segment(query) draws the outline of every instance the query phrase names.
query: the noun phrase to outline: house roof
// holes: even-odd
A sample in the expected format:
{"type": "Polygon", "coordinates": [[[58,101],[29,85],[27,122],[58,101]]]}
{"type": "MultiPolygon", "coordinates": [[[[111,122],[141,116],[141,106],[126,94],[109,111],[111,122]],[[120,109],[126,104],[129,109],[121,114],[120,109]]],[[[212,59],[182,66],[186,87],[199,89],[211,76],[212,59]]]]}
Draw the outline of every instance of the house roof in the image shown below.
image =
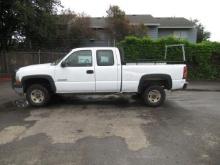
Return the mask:
{"type": "Polygon", "coordinates": [[[159,24],[155,18],[151,15],[126,15],[126,16],[132,25],[133,24],[138,24],[153,25],[159,25],[159,24]]]}
{"type": "Polygon", "coordinates": [[[181,17],[155,17],[155,18],[160,25],[159,28],[193,28],[195,24],[188,20],[188,19],[181,17]]]}
{"type": "MultiPolygon", "coordinates": [[[[152,25],[156,26],[160,25],[158,24],[156,19],[151,15],[126,15],[126,16],[130,23],[134,25],[137,24],[152,25]]],[[[105,28],[107,25],[107,18],[105,17],[91,17],[90,20],[91,27],[96,28],[105,28]]]]}
{"type": "MultiPolygon", "coordinates": [[[[126,15],[131,24],[135,25],[136,24],[143,24],[149,26],[158,26],[158,28],[192,28],[194,27],[194,23],[193,23],[187,19],[182,17],[154,17],[151,15],[126,15]]],[[[107,18],[105,17],[91,17],[90,19],[90,23],[92,28],[105,28],[107,25],[107,18]]]]}

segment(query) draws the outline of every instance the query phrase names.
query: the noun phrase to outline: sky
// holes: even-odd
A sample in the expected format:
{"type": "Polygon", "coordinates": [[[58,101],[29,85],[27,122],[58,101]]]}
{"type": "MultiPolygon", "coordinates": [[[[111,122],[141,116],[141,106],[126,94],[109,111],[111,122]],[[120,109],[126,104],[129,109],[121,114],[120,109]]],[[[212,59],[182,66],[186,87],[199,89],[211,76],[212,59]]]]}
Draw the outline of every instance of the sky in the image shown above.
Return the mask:
{"type": "Polygon", "coordinates": [[[81,13],[83,12],[88,15],[94,17],[99,17],[106,16],[106,11],[110,5],[117,5],[127,14],[150,14],[155,17],[184,17],[188,19],[198,19],[205,27],[205,29],[211,32],[211,39],[209,40],[216,41],[220,41],[220,1],[218,0],[177,0],[129,0],[72,0],[61,0],[62,6],[63,4],[64,9],[71,9],[77,13],[81,13]]]}

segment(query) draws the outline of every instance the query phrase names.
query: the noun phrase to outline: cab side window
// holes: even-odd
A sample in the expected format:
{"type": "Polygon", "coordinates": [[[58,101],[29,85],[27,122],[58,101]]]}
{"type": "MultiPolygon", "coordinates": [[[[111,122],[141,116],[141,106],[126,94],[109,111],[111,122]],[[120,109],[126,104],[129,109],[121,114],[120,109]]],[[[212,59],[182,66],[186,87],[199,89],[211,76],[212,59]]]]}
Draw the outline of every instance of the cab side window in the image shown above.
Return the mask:
{"type": "Polygon", "coordinates": [[[96,55],[97,61],[97,65],[100,66],[110,66],[114,65],[114,60],[113,51],[111,50],[97,50],[96,55]]]}
{"type": "Polygon", "coordinates": [[[91,50],[82,50],[74,52],[65,60],[68,67],[81,67],[92,66],[92,54],[91,50]]]}

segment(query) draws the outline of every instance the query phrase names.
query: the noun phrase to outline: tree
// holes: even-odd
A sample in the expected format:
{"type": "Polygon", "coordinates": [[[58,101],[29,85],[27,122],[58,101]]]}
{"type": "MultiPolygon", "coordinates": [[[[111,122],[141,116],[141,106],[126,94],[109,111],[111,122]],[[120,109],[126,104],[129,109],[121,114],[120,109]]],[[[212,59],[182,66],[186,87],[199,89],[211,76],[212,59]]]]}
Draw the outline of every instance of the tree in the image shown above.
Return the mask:
{"type": "Polygon", "coordinates": [[[147,36],[147,30],[148,30],[147,26],[146,26],[142,23],[143,24],[135,25],[130,25],[130,30],[129,34],[134,36],[139,37],[147,36]]]}
{"type": "Polygon", "coordinates": [[[107,11],[108,29],[113,37],[115,39],[118,41],[122,40],[126,36],[131,35],[139,37],[142,37],[147,35],[147,27],[143,24],[142,23],[135,25],[131,25],[127,17],[126,16],[125,12],[121,10],[118,6],[110,6],[108,10],[107,11]]]}
{"type": "Polygon", "coordinates": [[[90,27],[90,18],[83,13],[81,14],[79,14],[74,18],[69,26],[70,26],[69,31],[70,34],[69,34],[73,40],[72,41],[72,45],[79,46],[81,42],[85,41],[87,39],[93,38],[94,34],[91,28],[90,27]]]}
{"type": "MultiPolygon", "coordinates": [[[[5,65],[7,62],[5,52],[9,50],[13,42],[13,36],[15,36],[14,39],[19,38],[19,36],[23,36],[25,38],[25,42],[29,44],[30,48],[32,47],[32,43],[37,43],[37,45],[41,45],[46,43],[52,34],[53,32],[53,15],[56,11],[56,7],[61,5],[59,0],[1,0],[0,3],[0,53],[2,54],[2,58],[5,65]]],[[[5,70],[7,70],[7,66],[5,66],[5,70]]]]}
{"type": "Polygon", "coordinates": [[[23,3],[19,3],[19,8],[22,13],[21,18],[24,22],[23,26],[22,27],[22,33],[25,35],[26,39],[26,43],[29,44],[29,48],[35,48],[33,49],[39,48],[45,45],[49,44],[54,37],[55,27],[54,29],[55,20],[56,22],[54,15],[56,12],[56,7],[60,5],[60,1],[58,0],[41,0],[37,1],[29,0],[29,2],[25,1],[23,3]]]}
{"type": "Polygon", "coordinates": [[[17,4],[16,6],[16,1],[12,0],[3,1],[1,0],[0,3],[0,39],[0,50],[7,50],[8,48],[8,44],[9,46],[11,42],[11,38],[12,36],[14,31],[18,29],[19,19],[17,15],[18,13],[17,4]]]}
{"type": "Polygon", "coordinates": [[[207,32],[204,26],[205,25],[203,25],[199,22],[200,21],[196,19],[191,21],[195,24],[197,31],[197,43],[199,43],[203,41],[205,41],[209,39],[211,34],[208,30],[207,32]]]}
{"type": "Polygon", "coordinates": [[[71,36],[69,33],[71,26],[70,28],[69,23],[78,15],[75,12],[70,10],[71,9],[65,9],[67,10],[62,10],[60,14],[54,16],[56,20],[55,23],[55,29],[56,29],[54,34],[55,38],[54,38],[52,43],[52,47],[60,47],[58,48],[66,49],[70,47],[70,41],[72,37],[71,36]]]}
{"type": "Polygon", "coordinates": [[[7,66],[7,58],[5,54],[12,42],[12,36],[14,32],[20,28],[19,25],[20,20],[19,19],[18,14],[17,1],[13,0],[9,0],[5,1],[1,0],[0,3],[0,56],[1,54],[0,58],[2,62],[2,66],[1,66],[0,70],[7,71],[8,67],[7,66]]]}
{"type": "Polygon", "coordinates": [[[1,45],[0,50],[7,50],[12,42],[12,37],[14,33],[19,34],[26,37],[26,42],[30,43],[34,42],[40,44],[44,43],[41,41],[46,41],[52,33],[53,31],[53,14],[56,13],[56,7],[60,6],[60,1],[58,0],[9,0],[5,1],[0,1],[0,13],[1,17],[0,28],[1,39],[0,44],[1,45]]]}
{"type": "Polygon", "coordinates": [[[54,45],[56,45],[65,49],[67,49],[79,46],[84,40],[92,38],[94,34],[93,33],[92,29],[90,27],[90,19],[87,15],[83,14],[85,13],[77,14],[75,12],[68,9],[67,10],[63,10],[60,15],[57,15],[56,24],[56,39],[54,39],[58,42],[54,45]]]}
{"type": "Polygon", "coordinates": [[[110,6],[108,10],[105,12],[107,12],[108,28],[109,31],[115,40],[116,39],[118,41],[122,40],[123,38],[129,34],[130,28],[129,21],[126,17],[125,12],[121,10],[118,6],[110,6]]]}

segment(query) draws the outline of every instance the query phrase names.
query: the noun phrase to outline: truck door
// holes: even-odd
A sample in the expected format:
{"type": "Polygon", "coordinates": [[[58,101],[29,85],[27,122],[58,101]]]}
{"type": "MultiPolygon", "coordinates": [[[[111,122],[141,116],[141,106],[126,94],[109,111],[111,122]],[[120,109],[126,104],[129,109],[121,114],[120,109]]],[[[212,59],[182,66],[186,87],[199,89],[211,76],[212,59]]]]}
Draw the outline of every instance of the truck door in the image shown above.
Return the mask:
{"type": "Polygon", "coordinates": [[[95,79],[96,85],[96,92],[119,92],[120,90],[120,84],[118,78],[118,68],[120,69],[120,64],[118,67],[117,60],[116,55],[114,52],[114,50],[108,49],[99,49],[97,50],[96,51],[96,60],[95,71],[96,81],[95,79]]]}
{"type": "Polygon", "coordinates": [[[65,62],[66,66],[64,67],[58,66],[55,70],[55,81],[57,89],[57,93],[86,93],[86,92],[90,93],[94,93],[95,91],[95,80],[93,59],[92,52],[91,50],[79,50],[74,52],[65,59],[65,62]]]}

